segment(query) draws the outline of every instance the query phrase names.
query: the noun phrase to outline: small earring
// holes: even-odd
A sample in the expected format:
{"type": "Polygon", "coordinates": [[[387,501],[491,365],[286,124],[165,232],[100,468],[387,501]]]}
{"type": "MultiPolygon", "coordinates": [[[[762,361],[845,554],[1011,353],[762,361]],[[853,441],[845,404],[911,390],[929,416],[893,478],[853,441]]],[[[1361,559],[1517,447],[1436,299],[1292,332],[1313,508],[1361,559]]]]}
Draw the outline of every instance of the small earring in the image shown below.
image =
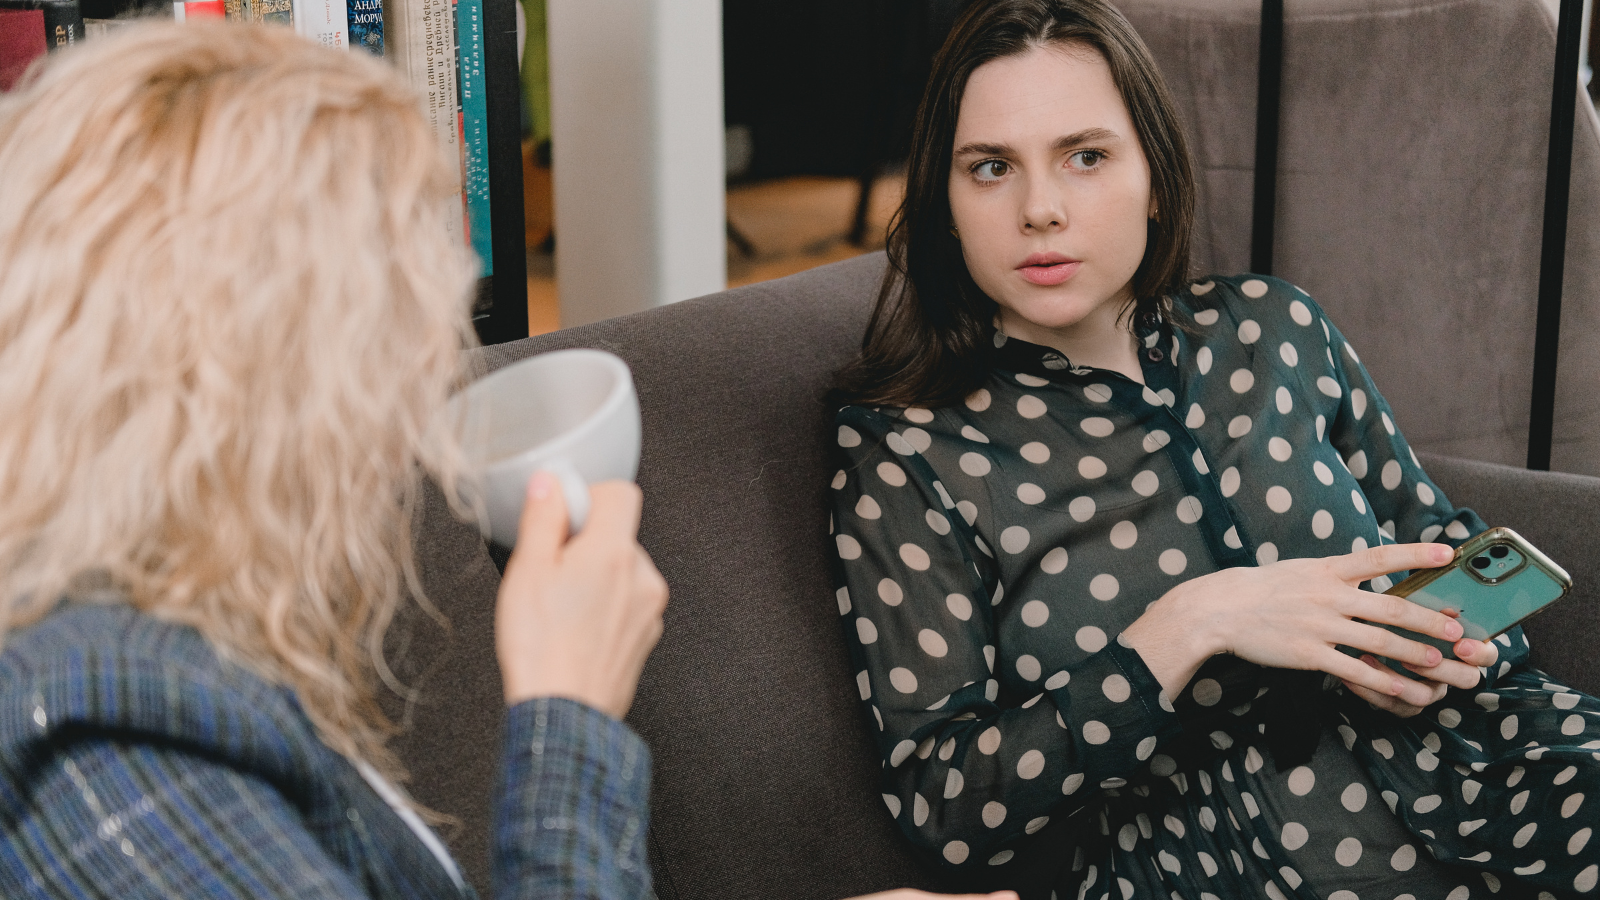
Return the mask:
{"type": "Polygon", "coordinates": [[[959,234],[957,226],[951,224],[948,229],[951,236],[955,237],[959,240],[959,234]]]}

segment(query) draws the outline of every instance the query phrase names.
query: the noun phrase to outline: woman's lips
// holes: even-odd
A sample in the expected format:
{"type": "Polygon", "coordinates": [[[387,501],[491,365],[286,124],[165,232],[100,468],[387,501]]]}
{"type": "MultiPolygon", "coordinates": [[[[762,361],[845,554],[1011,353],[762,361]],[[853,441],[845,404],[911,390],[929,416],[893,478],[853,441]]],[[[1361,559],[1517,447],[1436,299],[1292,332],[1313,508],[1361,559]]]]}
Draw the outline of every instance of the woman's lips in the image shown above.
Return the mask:
{"type": "Polygon", "coordinates": [[[1067,259],[1060,257],[1050,260],[1041,260],[1036,262],[1031,258],[1017,269],[1025,279],[1034,284],[1045,286],[1059,285],[1072,277],[1081,265],[1081,261],[1067,259]]]}

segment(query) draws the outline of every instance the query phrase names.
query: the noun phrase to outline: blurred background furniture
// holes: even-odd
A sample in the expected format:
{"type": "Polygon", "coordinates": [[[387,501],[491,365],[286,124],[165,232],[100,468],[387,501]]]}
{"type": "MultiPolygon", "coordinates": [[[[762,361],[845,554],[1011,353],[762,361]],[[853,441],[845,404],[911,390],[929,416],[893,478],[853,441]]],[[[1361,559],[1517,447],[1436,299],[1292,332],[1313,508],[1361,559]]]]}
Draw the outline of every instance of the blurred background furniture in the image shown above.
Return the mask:
{"type": "MultiPolygon", "coordinates": [[[[672,587],[664,637],[647,666],[630,721],[655,752],[651,859],[661,900],[812,900],[842,897],[904,884],[951,890],[961,886],[913,860],[879,799],[877,758],[856,693],[830,581],[827,492],[832,412],[821,400],[832,372],[854,354],[886,261],[876,253],[790,277],[485,350],[490,368],[546,350],[587,345],[619,353],[633,368],[642,405],[644,443],[639,479],[646,498],[641,538],[672,587]]],[[[437,665],[398,747],[413,774],[412,791],[422,801],[462,819],[453,846],[478,885],[485,882],[490,795],[494,788],[502,707],[491,632],[497,576],[474,527],[455,522],[434,496],[418,529],[419,560],[429,595],[454,625],[447,658],[427,621],[418,621],[400,663],[437,665]]],[[[1423,463],[1454,501],[1475,506],[1490,522],[1514,527],[1569,568],[1578,586],[1573,598],[1528,626],[1538,662],[1569,683],[1600,692],[1600,673],[1587,642],[1600,628],[1600,567],[1585,526],[1600,506],[1600,479],[1428,456],[1423,463]]]]}

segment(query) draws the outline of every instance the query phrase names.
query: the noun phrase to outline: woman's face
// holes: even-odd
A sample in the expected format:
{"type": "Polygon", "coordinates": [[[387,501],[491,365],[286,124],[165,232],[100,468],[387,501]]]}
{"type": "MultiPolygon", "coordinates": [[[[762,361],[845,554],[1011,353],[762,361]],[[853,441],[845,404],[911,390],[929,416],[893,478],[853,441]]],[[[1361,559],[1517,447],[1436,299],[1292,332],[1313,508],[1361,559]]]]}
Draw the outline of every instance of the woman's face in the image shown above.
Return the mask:
{"type": "Polygon", "coordinates": [[[977,286],[999,304],[1001,321],[1008,333],[1035,343],[1060,346],[1062,338],[1085,338],[1115,327],[1117,315],[1131,296],[1131,281],[1145,252],[1148,219],[1154,215],[1149,167],[1129,114],[1102,55],[1088,47],[1053,45],[985,63],[973,71],[962,98],[949,177],[949,202],[966,264],[977,286]]]}

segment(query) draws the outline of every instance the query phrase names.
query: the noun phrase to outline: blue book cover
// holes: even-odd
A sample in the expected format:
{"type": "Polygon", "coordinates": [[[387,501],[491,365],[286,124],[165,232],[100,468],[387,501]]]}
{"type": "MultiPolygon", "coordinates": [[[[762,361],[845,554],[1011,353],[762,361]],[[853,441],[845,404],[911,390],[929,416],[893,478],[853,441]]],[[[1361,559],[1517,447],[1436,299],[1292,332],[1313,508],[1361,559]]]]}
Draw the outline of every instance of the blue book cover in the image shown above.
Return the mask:
{"type": "Polygon", "coordinates": [[[360,48],[379,56],[384,55],[384,38],[383,9],[381,0],[347,0],[349,47],[360,48]]]}
{"type": "Polygon", "coordinates": [[[484,69],[484,29],[482,0],[459,0],[457,7],[458,61],[464,159],[464,189],[467,211],[468,241],[482,262],[481,276],[493,275],[492,234],[490,214],[486,96],[484,69]]]}

